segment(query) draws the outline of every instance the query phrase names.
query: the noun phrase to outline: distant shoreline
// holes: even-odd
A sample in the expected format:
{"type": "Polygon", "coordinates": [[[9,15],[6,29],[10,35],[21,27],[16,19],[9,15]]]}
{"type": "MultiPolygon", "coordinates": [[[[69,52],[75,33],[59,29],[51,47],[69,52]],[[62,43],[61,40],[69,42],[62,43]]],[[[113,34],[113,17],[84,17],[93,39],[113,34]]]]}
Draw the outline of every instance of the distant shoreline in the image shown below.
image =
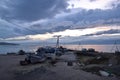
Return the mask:
{"type": "MultiPolygon", "coordinates": [[[[18,43],[21,45],[0,45],[0,54],[13,53],[15,53],[19,51],[20,50],[24,50],[26,52],[33,52],[37,50],[38,48],[43,46],[43,47],[46,45],[38,44],[33,44],[35,45],[31,44],[27,43],[29,44],[22,44],[18,43]]],[[[61,44],[59,45],[69,49],[76,50],[81,50],[82,48],[86,48],[87,49],[92,48],[96,50],[94,51],[105,52],[109,52],[107,53],[111,52],[109,53],[114,52],[115,52],[116,48],[114,44],[110,45],[104,45],[106,44],[102,45],[95,45],[97,44],[92,45],[88,45],[80,44],[81,45],[75,44],[61,44]]],[[[48,46],[53,46],[53,47],[55,46],[51,44],[48,46]]],[[[116,45],[119,47],[120,45],[116,45]]]]}
{"type": "Polygon", "coordinates": [[[1,42],[0,41],[0,45],[18,45],[20,44],[13,43],[1,42]]]}

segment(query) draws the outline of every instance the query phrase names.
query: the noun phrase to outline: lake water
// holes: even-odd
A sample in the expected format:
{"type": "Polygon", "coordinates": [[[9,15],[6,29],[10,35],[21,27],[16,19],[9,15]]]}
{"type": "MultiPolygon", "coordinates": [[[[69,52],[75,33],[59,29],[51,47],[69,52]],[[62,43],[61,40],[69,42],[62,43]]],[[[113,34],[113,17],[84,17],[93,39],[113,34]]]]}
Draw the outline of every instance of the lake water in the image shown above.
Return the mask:
{"type": "MultiPolygon", "coordinates": [[[[43,45],[37,44],[22,44],[18,45],[0,45],[0,54],[6,54],[8,52],[18,52],[19,50],[23,50],[27,52],[35,52],[40,46],[44,46],[43,45]]],[[[64,47],[75,50],[81,50],[81,48],[88,48],[86,49],[90,48],[94,48],[96,51],[103,52],[114,52],[116,49],[114,45],[81,45],[83,46],[77,45],[61,45],[64,47]]],[[[120,49],[120,45],[118,45],[119,51],[120,49]]],[[[53,45],[45,45],[48,46],[55,46],[53,45]]]]}

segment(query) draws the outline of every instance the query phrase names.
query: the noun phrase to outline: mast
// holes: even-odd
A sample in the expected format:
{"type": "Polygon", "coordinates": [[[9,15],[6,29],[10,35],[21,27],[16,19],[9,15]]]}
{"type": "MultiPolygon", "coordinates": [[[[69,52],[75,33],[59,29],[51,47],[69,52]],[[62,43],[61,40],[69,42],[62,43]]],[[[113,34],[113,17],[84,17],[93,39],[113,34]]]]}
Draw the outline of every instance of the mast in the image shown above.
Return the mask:
{"type": "Polygon", "coordinates": [[[120,51],[116,40],[111,51],[114,49],[115,51],[115,53],[120,53],[120,51]]]}
{"type": "Polygon", "coordinates": [[[56,49],[57,48],[59,48],[59,38],[62,36],[60,35],[56,35],[53,37],[57,37],[56,49]]]}
{"type": "MultiPolygon", "coordinates": [[[[115,54],[119,53],[120,55],[120,48],[118,44],[119,44],[119,39],[117,40],[115,40],[115,42],[111,51],[111,53],[114,47],[115,49],[115,54]],[[117,44],[117,42],[118,42],[118,43],[117,44]]],[[[118,33],[119,33],[119,29],[117,25],[117,29],[116,27],[118,33]]]]}
{"type": "Polygon", "coordinates": [[[81,43],[81,40],[78,45],[78,49],[81,50],[83,49],[83,47],[81,43]]]}
{"type": "Polygon", "coordinates": [[[59,37],[60,39],[61,35],[56,35],[53,37],[57,37],[56,47],[55,52],[56,55],[57,50],[59,47],[59,37]]]}

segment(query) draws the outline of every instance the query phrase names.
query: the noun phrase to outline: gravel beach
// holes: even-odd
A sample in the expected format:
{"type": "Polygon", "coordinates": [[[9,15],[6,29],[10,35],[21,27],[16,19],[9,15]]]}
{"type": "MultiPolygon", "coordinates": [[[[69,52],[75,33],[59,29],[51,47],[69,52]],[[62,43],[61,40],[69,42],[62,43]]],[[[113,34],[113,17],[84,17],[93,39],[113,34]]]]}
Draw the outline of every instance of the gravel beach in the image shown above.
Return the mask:
{"type": "Polygon", "coordinates": [[[0,55],[0,80],[119,80],[118,78],[114,76],[115,77],[105,77],[99,76],[95,74],[89,73],[79,69],[77,65],[75,64],[72,65],[74,66],[67,66],[67,63],[65,62],[57,62],[54,66],[47,63],[35,64],[24,66],[20,66],[19,62],[20,60],[24,60],[25,56],[23,55],[24,56],[18,55],[0,55]]]}

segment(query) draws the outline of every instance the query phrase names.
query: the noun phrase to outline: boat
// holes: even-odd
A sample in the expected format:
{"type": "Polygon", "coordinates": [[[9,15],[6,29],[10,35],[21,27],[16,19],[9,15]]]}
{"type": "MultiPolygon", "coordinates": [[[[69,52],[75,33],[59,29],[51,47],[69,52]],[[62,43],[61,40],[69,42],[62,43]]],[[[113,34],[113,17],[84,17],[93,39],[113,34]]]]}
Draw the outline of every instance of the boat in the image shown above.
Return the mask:
{"type": "Polygon", "coordinates": [[[27,54],[27,55],[24,61],[20,61],[21,66],[22,65],[26,65],[32,63],[32,64],[37,63],[43,62],[47,60],[48,59],[55,60],[56,56],[58,56],[62,55],[63,51],[64,53],[64,49],[61,45],[59,48],[59,37],[61,36],[57,36],[57,42],[56,47],[47,46],[45,47],[41,47],[37,49],[36,54],[27,54]]]}

